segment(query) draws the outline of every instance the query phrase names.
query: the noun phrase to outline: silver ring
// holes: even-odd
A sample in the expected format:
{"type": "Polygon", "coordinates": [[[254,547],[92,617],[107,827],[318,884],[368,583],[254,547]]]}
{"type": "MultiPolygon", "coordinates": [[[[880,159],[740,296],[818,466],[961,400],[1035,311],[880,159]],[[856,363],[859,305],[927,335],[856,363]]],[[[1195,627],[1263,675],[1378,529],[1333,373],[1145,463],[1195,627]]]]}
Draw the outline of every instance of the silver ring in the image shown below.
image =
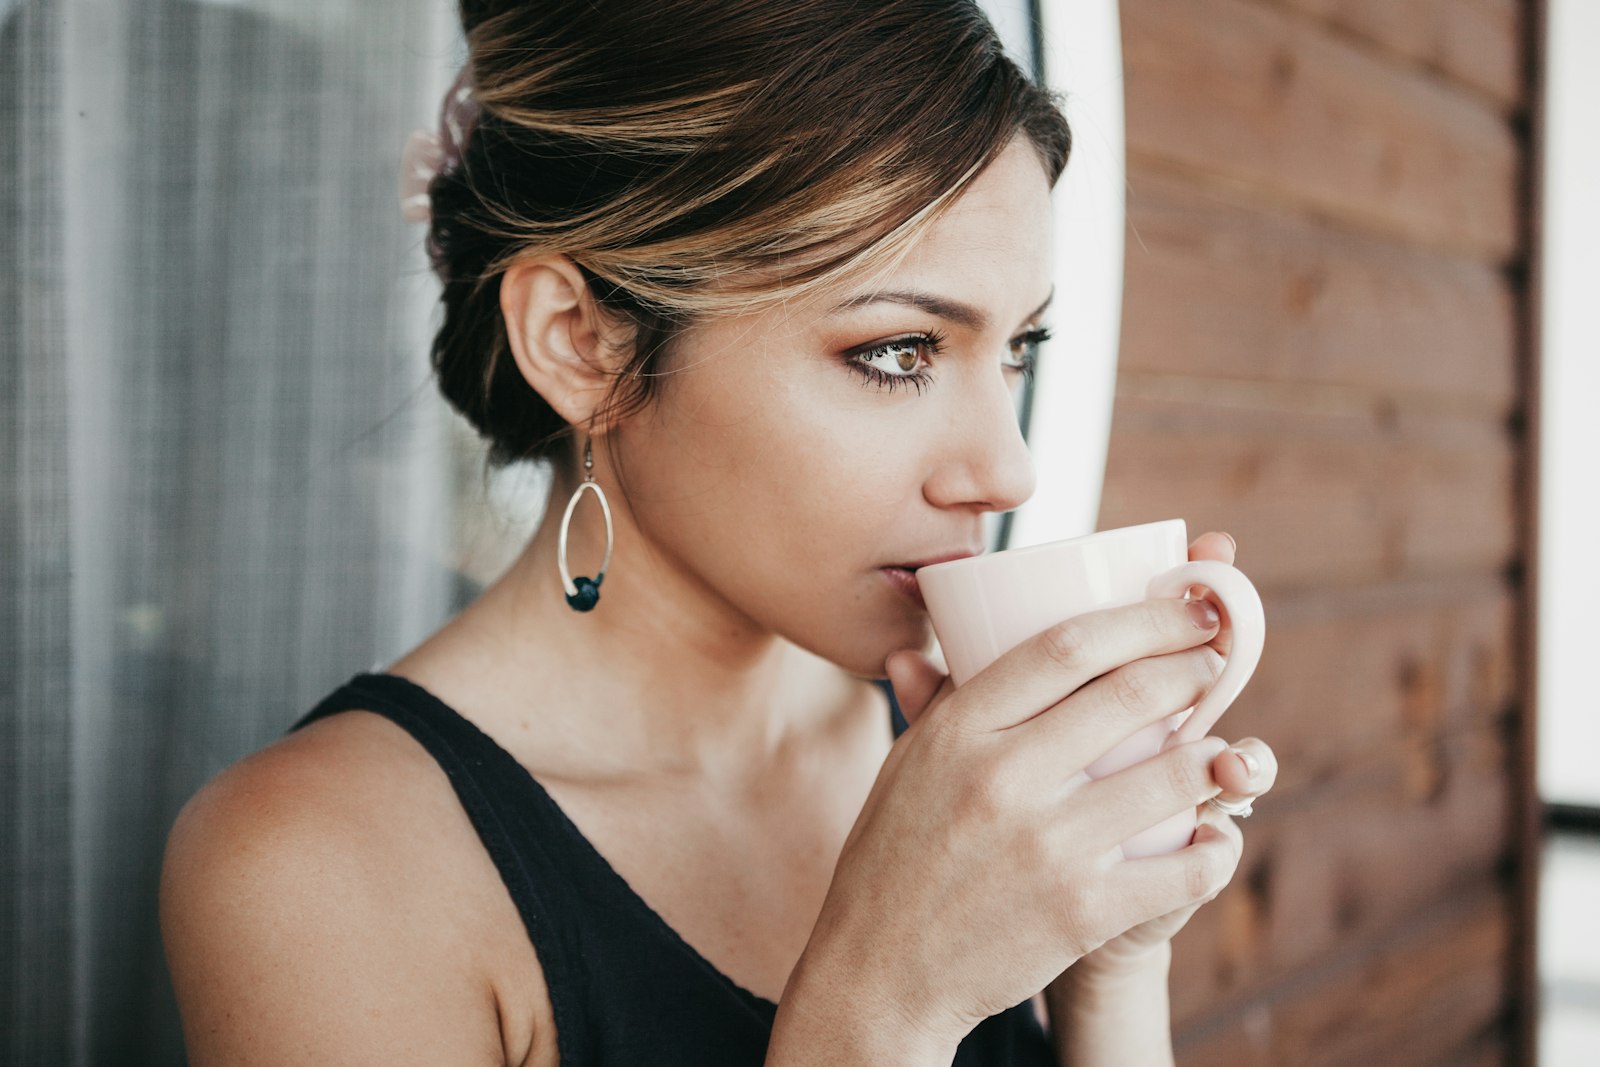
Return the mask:
{"type": "Polygon", "coordinates": [[[1217,796],[1206,800],[1207,805],[1227,815],[1242,818],[1247,818],[1253,813],[1252,798],[1246,798],[1243,802],[1233,803],[1221,801],[1217,796]]]}

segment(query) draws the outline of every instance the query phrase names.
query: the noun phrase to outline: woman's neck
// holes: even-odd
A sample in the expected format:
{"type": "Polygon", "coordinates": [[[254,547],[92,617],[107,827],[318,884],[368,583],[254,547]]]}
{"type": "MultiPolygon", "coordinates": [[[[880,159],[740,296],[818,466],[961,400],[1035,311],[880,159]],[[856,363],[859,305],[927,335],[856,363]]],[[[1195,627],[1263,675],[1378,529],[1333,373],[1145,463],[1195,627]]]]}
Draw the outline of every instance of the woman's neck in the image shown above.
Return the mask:
{"type": "MultiPolygon", "coordinates": [[[[390,668],[431,689],[497,738],[538,737],[533,743],[570,754],[575,766],[596,777],[686,776],[739,788],[825,733],[842,728],[841,718],[861,706],[867,684],[743,616],[707,589],[687,581],[671,559],[646,551],[627,521],[618,522],[614,562],[595,610],[579,614],[567,606],[556,566],[556,522],[546,521],[516,562],[453,621],[390,668]]],[[[573,560],[599,558],[574,552],[573,560]]]]}

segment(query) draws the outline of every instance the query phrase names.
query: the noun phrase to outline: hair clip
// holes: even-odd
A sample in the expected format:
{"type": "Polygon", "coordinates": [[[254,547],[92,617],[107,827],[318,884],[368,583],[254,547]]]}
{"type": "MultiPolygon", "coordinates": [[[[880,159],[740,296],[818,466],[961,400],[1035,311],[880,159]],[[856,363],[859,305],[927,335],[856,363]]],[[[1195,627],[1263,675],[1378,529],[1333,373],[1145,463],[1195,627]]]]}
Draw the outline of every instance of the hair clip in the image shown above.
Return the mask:
{"type": "Polygon", "coordinates": [[[477,113],[477,107],[469,82],[470,66],[465,65],[444,97],[437,132],[418,127],[409,135],[401,156],[399,195],[401,212],[406,221],[428,223],[431,219],[431,200],[428,190],[433,179],[445,168],[453,169],[461,160],[467,137],[477,113]]]}
{"type": "Polygon", "coordinates": [[[444,161],[444,151],[437,134],[422,128],[411,131],[402,153],[400,180],[400,211],[407,222],[426,223],[431,220],[431,200],[428,188],[444,161]]]}

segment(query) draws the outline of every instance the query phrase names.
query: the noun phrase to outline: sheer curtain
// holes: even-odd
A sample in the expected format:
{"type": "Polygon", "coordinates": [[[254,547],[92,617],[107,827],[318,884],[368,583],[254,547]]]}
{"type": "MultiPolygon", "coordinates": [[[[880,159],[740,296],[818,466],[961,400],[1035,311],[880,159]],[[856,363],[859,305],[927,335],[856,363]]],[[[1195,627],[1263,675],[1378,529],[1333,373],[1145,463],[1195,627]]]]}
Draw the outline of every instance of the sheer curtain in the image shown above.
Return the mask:
{"type": "Polygon", "coordinates": [[[430,122],[461,55],[451,4],[429,0],[240,0],[60,0],[0,4],[0,473],[0,854],[7,864],[0,917],[0,1062],[22,1064],[182,1063],[182,1050],[155,918],[161,843],[181,803],[220,768],[272,739],[352,671],[395,656],[435,627],[472,587],[459,517],[478,481],[427,375],[426,347],[435,291],[420,250],[420,231],[397,213],[398,156],[409,128],[430,122]]]}

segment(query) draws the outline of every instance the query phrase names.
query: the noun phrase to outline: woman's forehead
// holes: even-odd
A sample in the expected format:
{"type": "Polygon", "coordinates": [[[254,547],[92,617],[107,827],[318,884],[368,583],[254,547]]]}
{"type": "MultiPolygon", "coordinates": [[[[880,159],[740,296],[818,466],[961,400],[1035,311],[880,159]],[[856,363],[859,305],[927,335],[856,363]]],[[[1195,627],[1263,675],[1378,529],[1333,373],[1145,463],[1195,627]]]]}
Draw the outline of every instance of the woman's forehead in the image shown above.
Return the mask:
{"type": "MultiPolygon", "coordinates": [[[[1024,144],[1014,144],[973,180],[972,184],[923,230],[892,263],[866,277],[851,280],[830,291],[827,309],[869,305],[889,293],[920,294],[929,298],[949,300],[964,295],[964,302],[1001,307],[1031,298],[1030,309],[1044,296],[1050,285],[1050,186],[1035,153],[1024,144]]],[[[975,329],[985,324],[962,322],[975,329]]]]}

